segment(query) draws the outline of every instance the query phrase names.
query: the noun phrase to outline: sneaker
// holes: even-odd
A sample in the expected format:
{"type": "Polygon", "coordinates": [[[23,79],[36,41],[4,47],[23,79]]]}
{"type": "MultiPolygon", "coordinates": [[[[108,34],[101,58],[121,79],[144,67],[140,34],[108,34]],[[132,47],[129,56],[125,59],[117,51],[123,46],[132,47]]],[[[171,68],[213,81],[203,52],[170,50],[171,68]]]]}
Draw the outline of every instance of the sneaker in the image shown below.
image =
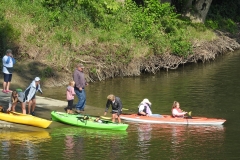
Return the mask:
{"type": "Polygon", "coordinates": [[[30,115],[35,116],[35,112],[34,111],[30,113],[32,114],[30,115]]]}
{"type": "Polygon", "coordinates": [[[6,90],[6,92],[12,92],[12,90],[6,90]]]}
{"type": "Polygon", "coordinates": [[[74,111],[77,113],[81,113],[81,110],[77,109],[74,111]]]}
{"type": "Polygon", "coordinates": [[[79,110],[82,111],[86,111],[83,109],[79,110]]]}

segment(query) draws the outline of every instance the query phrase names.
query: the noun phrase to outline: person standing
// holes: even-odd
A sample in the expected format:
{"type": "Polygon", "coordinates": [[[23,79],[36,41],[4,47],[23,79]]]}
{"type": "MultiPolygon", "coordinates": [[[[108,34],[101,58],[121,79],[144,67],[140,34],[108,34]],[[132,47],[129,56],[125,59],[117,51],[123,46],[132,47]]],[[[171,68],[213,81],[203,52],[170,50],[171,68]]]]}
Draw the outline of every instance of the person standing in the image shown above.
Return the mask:
{"type": "Polygon", "coordinates": [[[76,112],[78,112],[78,113],[82,111],[84,111],[85,106],[86,102],[86,99],[85,86],[89,85],[88,84],[85,79],[83,69],[84,69],[84,65],[82,64],[78,64],[75,70],[73,75],[73,79],[75,82],[74,90],[78,98],[78,103],[76,105],[76,112]]]}
{"type": "Polygon", "coordinates": [[[13,59],[12,51],[13,50],[9,49],[6,51],[6,55],[4,56],[2,60],[3,66],[3,75],[4,77],[3,88],[2,92],[4,93],[8,93],[12,91],[8,88],[10,88],[10,84],[12,79],[13,66],[16,62],[14,58],[13,59]]]}
{"type": "Polygon", "coordinates": [[[71,114],[72,112],[74,97],[74,95],[77,93],[74,92],[74,88],[75,82],[74,81],[70,81],[69,83],[69,87],[68,85],[66,95],[67,96],[68,106],[65,108],[64,108],[68,114],[71,114]]]}
{"type": "Polygon", "coordinates": [[[28,114],[30,114],[34,116],[35,114],[36,101],[36,93],[39,92],[42,94],[43,93],[40,87],[40,78],[38,77],[36,77],[31,83],[28,88],[24,91],[25,96],[24,100],[25,104],[24,102],[24,108],[27,101],[28,103],[28,114]]]}
{"type": "Polygon", "coordinates": [[[111,94],[107,96],[107,100],[106,107],[104,114],[105,116],[107,113],[108,109],[110,106],[111,104],[112,108],[112,122],[115,122],[115,119],[118,118],[118,123],[121,123],[120,115],[122,111],[122,103],[119,97],[116,97],[112,94],[111,94]]]}

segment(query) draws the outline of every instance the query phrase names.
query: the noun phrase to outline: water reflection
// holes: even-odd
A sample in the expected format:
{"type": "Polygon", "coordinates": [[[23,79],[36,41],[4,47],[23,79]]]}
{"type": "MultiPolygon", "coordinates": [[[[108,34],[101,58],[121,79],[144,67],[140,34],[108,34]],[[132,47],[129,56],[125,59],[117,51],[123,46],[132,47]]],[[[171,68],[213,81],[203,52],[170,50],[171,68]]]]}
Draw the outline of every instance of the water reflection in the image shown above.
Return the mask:
{"type": "Polygon", "coordinates": [[[135,130],[137,133],[138,139],[137,152],[136,157],[142,159],[143,157],[148,159],[152,152],[153,153],[151,158],[159,158],[159,154],[163,158],[166,156],[165,158],[175,159],[179,159],[179,157],[188,157],[188,155],[190,159],[194,158],[189,155],[196,155],[194,156],[205,157],[202,155],[202,150],[205,150],[206,157],[208,157],[208,154],[213,154],[214,152],[219,153],[224,150],[223,145],[224,140],[225,136],[225,127],[222,125],[211,126],[205,125],[181,125],[159,124],[150,124],[142,123],[136,124],[132,123],[133,128],[129,128],[133,131],[135,130]]]}
{"type": "Polygon", "coordinates": [[[40,143],[45,142],[51,139],[50,134],[46,131],[40,131],[32,132],[8,131],[2,130],[0,133],[0,139],[1,147],[0,149],[1,157],[5,159],[34,159],[32,160],[38,159],[39,153],[40,152],[39,145],[40,143]]]}
{"type": "Polygon", "coordinates": [[[66,135],[65,139],[64,140],[65,144],[65,148],[64,153],[66,159],[71,159],[75,157],[73,157],[74,151],[75,150],[73,150],[75,146],[74,140],[74,136],[72,135],[66,135]]]}
{"type": "Polygon", "coordinates": [[[122,131],[100,130],[86,128],[74,127],[73,126],[69,127],[63,126],[64,127],[52,129],[50,135],[51,133],[52,138],[59,142],[63,139],[64,143],[63,149],[63,155],[64,159],[77,159],[75,158],[80,157],[83,159],[87,159],[91,158],[96,157],[96,159],[101,159],[104,157],[107,159],[114,159],[114,157],[117,157],[121,155],[121,152],[124,152],[125,148],[121,146],[121,142],[126,141],[126,140],[128,133],[127,131],[122,131]]]}

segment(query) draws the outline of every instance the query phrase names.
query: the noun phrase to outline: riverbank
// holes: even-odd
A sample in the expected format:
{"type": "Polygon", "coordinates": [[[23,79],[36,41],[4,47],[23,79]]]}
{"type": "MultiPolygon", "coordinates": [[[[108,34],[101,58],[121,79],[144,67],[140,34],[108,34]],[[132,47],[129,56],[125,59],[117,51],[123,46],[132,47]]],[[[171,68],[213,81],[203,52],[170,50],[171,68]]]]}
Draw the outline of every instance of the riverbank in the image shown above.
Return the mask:
{"type": "Polygon", "coordinates": [[[24,89],[35,76],[41,77],[42,83],[45,87],[53,87],[66,85],[72,77],[72,73],[77,63],[83,63],[85,66],[85,72],[87,81],[91,82],[104,80],[117,77],[139,76],[144,72],[154,74],[161,70],[175,69],[184,64],[209,61],[214,60],[217,55],[236,50],[240,48],[238,38],[240,32],[234,32],[240,29],[236,27],[237,23],[233,22],[233,36],[227,33],[213,30],[203,23],[193,23],[177,14],[170,4],[163,4],[152,2],[154,5],[144,6],[153,12],[146,13],[138,6],[127,2],[124,6],[116,2],[114,12],[110,12],[104,1],[84,4],[71,4],[63,2],[59,2],[51,4],[51,2],[27,1],[21,4],[16,0],[9,1],[5,0],[1,3],[0,11],[3,16],[2,25],[0,29],[4,33],[1,39],[0,48],[2,56],[7,48],[11,48],[17,61],[15,67],[13,82],[24,89]],[[68,7],[60,8],[58,6],[69,6],[73,5],[74,11],[68,7]],[[97,10],[84,10],[87,8],[94,8],[97,10]],[[10,11],[6,8],[12,8],[10,11]],[[94,15],[98,12],[98,16],[94,15]]]}
{"type": "MultiPolygon", "coordinates": [[[[45,97],[40,96],[36,96],[37,101],[37,105],[35,110],[36,116],[42,118],[46,119],[51,120],[51,111],[57,111],[64,112],[64,107],[66,107],[67,103],[66,101],[63,101],[45,97]]],[[[44,129],[25,125],[24,125],[6,122],[0,120],[0,129],[22,130],[26,130],[35,131],[42,130],[44,129]]],[[[103,110],[92,106],[86,105],[85,110],[83,113],[83,114],[99,116],[103,114],[103,110]]],[[[11,93],[6,94],[2,92],[0,92],[0,105],[4,107],[5,111],[8,107],[9,97],[10,97],[11,93]]],[[[53,122],[49,127],[48,129],[56,128],[56,127],[64,125],[64,124],[57,122],[53,122]]],[[[16,108],[17,113],[18,112],[22,112],[20,104],[18,104],[16,108]]]]}

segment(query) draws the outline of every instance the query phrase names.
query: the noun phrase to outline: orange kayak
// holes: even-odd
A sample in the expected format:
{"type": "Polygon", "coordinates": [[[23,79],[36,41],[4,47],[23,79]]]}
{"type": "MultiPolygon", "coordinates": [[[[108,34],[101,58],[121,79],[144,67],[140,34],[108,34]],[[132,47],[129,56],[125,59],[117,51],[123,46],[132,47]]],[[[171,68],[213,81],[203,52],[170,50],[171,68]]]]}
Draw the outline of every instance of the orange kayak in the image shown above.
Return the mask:
{"type": "Polygon", "coordinates": [[[221,125],[227,120],[223,119],[212,118],[200,117],[192,117],[191,119],[187,118],[175,118],[169,115],[163,115],[160,117],[142,116],[140,116],[136,114],[132,114],[130,115],[121,115],[120,118],[127,121],[132,121],[146,123],[156,123],[173,124],[193,124],[210,125],[221,125]]]}

